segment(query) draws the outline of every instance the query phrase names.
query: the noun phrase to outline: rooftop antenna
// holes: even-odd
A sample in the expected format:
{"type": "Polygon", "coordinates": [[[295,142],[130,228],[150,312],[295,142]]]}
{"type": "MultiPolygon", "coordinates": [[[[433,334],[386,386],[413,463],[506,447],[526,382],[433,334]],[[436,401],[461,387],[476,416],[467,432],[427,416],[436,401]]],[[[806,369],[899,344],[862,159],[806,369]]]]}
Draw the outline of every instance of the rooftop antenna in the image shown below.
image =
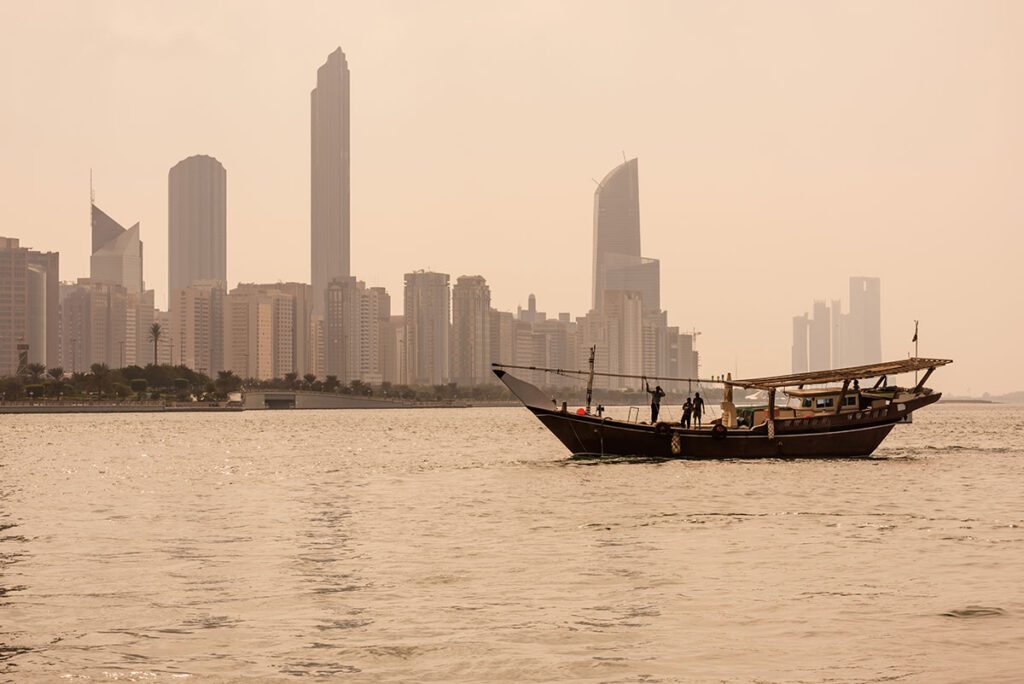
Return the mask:
{"type": "Polygon", "coordinates": [[[628,160],[625,152],[623,149],[622,154],[624,162],[627,162],[628,160]]]}
{"type": "Polygon", "coordinates": [[[95,205],[95,193],[93,183],[93,171],[90,167],[90,202],[95,205]]]}

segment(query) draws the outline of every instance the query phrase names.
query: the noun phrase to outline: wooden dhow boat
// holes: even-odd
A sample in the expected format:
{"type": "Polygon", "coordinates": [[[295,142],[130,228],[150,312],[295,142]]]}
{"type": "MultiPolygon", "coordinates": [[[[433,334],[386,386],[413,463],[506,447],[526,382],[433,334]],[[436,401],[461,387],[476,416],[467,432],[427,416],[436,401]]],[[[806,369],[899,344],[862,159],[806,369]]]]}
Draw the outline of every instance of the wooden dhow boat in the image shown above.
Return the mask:
{"type": "Polygon", "coordinates": [[[941,394],[924,386],[936,368],[952,363],[948,359],[913,358],[842,369],[738,380],[647,377],[650,381],[672,381],[724,386],[721,417],[699,428],[686,428],[677,423],[661,422],[653,424],[611,418],[591,409],[594,376],[642,378],[594,371],[592,349],[589,371],[492,364],[494,373],[509,389],[574,455],[627,456],[702,459],[741,458],[844,458],[870,456],[897,424],[911,422],[912,413],[939,400],[941,394]],[[511,370],[543,371],[569,377],[587,377],[587,405],[575,410],[532,384],[510,374],[511,370]],[[768,400],[766,406],[736,408],[731,399],[734,388],[765,391],[768,400]],[[926,371],[911,388],[888,384],[889,377],[918,371],[926,371]],[[777,393],[786,393],[789,403],[776,405],[777,393]],[[870,388],[861,388],[861,381],[876,380],[870,388]]]}

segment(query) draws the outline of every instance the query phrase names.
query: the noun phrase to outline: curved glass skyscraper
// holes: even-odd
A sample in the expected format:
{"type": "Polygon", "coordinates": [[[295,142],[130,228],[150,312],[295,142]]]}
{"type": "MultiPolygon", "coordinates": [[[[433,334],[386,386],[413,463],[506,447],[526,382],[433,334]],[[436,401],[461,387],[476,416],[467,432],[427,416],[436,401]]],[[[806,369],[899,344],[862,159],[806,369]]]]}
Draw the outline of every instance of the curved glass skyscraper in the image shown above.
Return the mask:
{"type": "Polygon", "coordinates": [[[604,292],[609,291],[639,292],[643,296],[643,310],[660,310],[660,266],[658,260],[642,258],[641,253],[639,209],[638,160],[634,157],[610,171],[599,184],[594,197],[594,227],[593,310],[604,311],[604,292]]]}

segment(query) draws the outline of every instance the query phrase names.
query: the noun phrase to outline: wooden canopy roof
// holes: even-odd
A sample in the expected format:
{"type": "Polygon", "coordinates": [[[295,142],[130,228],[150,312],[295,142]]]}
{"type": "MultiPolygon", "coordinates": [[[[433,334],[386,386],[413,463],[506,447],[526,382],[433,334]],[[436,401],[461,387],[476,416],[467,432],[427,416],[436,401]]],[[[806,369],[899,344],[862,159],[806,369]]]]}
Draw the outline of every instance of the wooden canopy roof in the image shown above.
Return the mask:
{"type": "Polygon", "coordinates": [[[849,380],[867,379],[890,375],[894,375],[939,367],[952,363],[950,359],[940,359],[911,357],[906,359],[825,371],[816,371],[785,375],[727,381],[727,383],[740,387],[762,389],[781,388],[802,385],[819,384],[849,380]]]}

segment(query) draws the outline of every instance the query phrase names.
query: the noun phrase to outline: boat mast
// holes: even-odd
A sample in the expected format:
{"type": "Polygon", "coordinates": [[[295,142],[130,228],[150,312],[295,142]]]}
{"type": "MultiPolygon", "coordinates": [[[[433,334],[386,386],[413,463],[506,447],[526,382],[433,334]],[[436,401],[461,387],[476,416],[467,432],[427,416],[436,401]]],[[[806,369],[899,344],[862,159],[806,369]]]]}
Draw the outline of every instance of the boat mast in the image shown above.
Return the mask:
{"type": "Polygon", "coordinates": [[[591,412],[591,408],[595,367],[595,361],[596,345],[593,345],[590,350],[589,361],[589,372],[586,393],[586,413],[588,416],[591,412]]]}

